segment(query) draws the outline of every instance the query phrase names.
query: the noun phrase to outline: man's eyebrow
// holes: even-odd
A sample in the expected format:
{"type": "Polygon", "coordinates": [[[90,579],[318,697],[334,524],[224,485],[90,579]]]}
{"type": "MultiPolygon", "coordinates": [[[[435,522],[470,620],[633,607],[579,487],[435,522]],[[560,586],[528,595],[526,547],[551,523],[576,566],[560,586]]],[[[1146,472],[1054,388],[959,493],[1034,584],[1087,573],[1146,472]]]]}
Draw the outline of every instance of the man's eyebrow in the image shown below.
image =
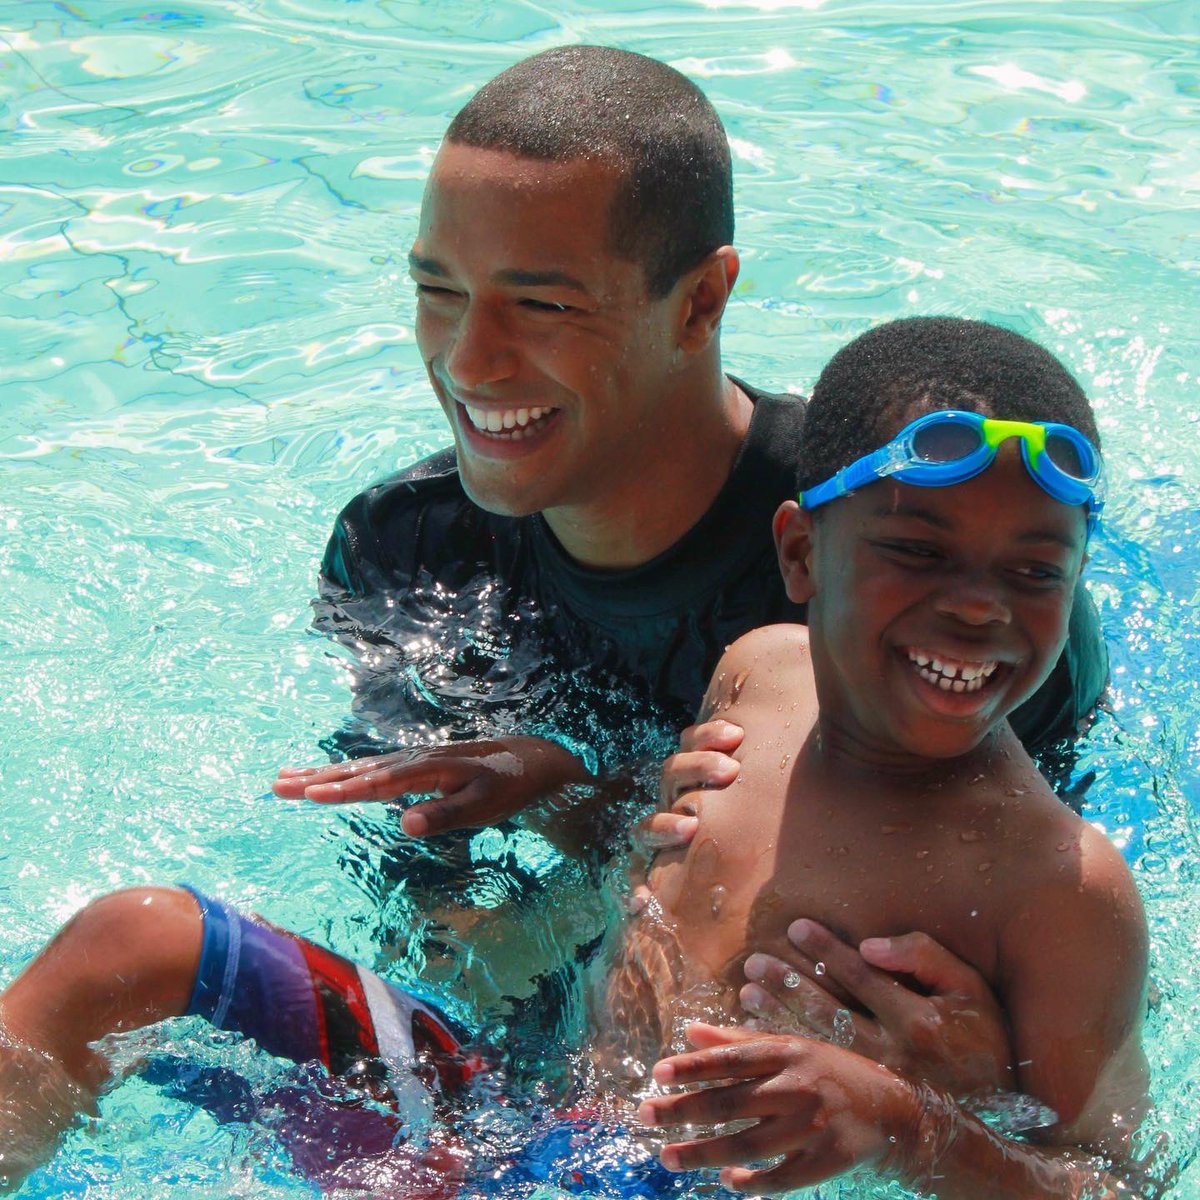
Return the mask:
{"type": "Polygon", "coordinates": [[[581,280],[560,270],[534,271],[517,268],[509,268],[496,272],[492,277],[494,282],[503,285],[521,287],[550,287],[565,288],[587,294],[588,288],[581,280]]]}
{"type": "Polygon", "coordinates": [[[444,277],[448,275],[446,268],[437,260],[420,255],[410,251],[408,255],[408,263],[410,268],[433,276],[444,277]]]}
{"type": "MultiPolygon", "coordinates": [[[[943,531],[953,531],[953,522],[942,514],[914,503],[899,503],[890,505],[878,505],[872,514],[877,518],[895,517],[919,520],[943,531]]],[[[1047,542],[1057,544],[1071,551],[1078,547],[1079,539],[1054,528],[1031,528],[1019,534],[1015,540],[1022,544],[1043,544],[1047,542]]]]}
{"type": "MultiPolygon", "coordinates": [[[[589,295],[589,290],[583,281],[561,270],[534,271],[520,268],[508,268],[494,272],[492,282],[503,286],[535,288],[542,287],[564,288],[589,295]]],[[[410,269],[441,278],[447,278],[450,272],[440,261],[409,251],[408,260],[410,269]]]]}

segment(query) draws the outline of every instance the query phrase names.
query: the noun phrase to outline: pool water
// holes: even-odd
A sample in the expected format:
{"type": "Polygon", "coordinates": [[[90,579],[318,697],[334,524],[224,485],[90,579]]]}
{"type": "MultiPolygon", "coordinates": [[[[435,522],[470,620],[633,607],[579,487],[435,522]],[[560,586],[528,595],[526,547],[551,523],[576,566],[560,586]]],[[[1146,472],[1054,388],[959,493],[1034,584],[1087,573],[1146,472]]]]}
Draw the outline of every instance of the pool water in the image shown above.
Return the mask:
{"type": "MultiPolygon", "coordinates": [[[[1154,1006],[1147,1038],[1159,1111],[1183,1197],[1199,1197],[1200,1069],[1196,820],[1200,812],[1200,342],[1195,317],[1200,271],[1200,15],[1192,1],[964,0],[928,7],[866,0],[571,0],[551,7],[521,0],[199,0],[159,6],[113,0],[0,0],[0,786],[0,983],[6,983],[68,915],[101,890],[183,878],[383,970],[404,973],[428,955],[417,937],[403,953],[380,943],[403,913],[383,912],[368,872],[382,837],[377,820],[275,801],[265,791],[278,765],[319,760],[318,740],[340,725],[349,706],[341,654],[306,631],[317,562],[336,510],[364,485],[447,441],[412,340],[413,301],[404,266],[427,168],[447,120],[477,85],[519,57],[567,41],[607,42],[663,58],[694,77],[718,105],[734,145],[742,276],[724,326],[729,369],[763,387],[805,389],[832,351],[876,321],[935,311],[999,321],[1056,350],[1094,396],[1106,444],[1112,493],[1089,570],[1114,665],[1110,700],[1082,747],[1088,810],[1125,852],[1145,898],[1153,937],[1154,1006]]],[[[21,1196],[312,1196],[260,1129],[228,1127],[136,1080],[120,1086],[21,1196]]],[[[423,964],[467,989],[511,989],[514,966],[490,947],[423,964]]],[[[178,1044],[219,1056],[239,1051],[181,1030],[178,1044]]]]}

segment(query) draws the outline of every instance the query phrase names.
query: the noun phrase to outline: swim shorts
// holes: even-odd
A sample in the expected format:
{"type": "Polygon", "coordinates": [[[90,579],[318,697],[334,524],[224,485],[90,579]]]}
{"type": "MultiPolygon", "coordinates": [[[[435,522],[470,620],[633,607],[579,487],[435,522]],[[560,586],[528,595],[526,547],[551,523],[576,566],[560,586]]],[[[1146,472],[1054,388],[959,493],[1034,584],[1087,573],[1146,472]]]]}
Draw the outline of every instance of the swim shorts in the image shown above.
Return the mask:
{"type": "Polygon", "coordinates": [[[487,1089],[520,1134],[497,1157],[488,1137],[473,1147],[454,1117],[472,1109],[468,1081],[488,1069],[487,1059],[470,1048],[471,1032],[433,1003],[306,939],[235,909],[184,884],[199,905],[204,923],[200,962],[187,1014],[253,1039],[264,1051],[302,1065],[321,1064],[314,1073],[303,1068],[291,1083],[257,1092],[229,1069],[150,1058],[141,1074],[171,1095],[201,1105],[221,1121],[256,1122],[274,1131],[299,1173],[325,1189],[367,1188],[372,1196],[425,1200],[459,1200],[488,1195],[527,1196],[548,1185],[565,1195],[650,1199],[679,1193],[697,1182],[696,1175],[672,1175],[622,1125],[586,1109],[559,1111],[496,1094],[503,1077],[496,1074],[487,1089]],[[440,1117],[410,1141],[412,1114],[430,1111],[440,1117]],[[372,1103],[355,1100],[355,1091],[364,1093],[372,1103]]]}
{"type": "Polygon", "coordinates": [[[201,959],[187,1015],[200,1015],[218,1029],[235,1031],[255,1040],[267,1053],[299,1063],[319,1062],[334,1076],[369,1086],[372,1079],[400,1098],[417,1087],[426,1098],[430,1089],[447,1095],[463,1087],[480,1064],[462,1048],[472,1038],[468,1030],[425,999],[384,980],[364,967],[258,917],[247,915],[184,884],[199,904],[203,920],[201,959]]]}

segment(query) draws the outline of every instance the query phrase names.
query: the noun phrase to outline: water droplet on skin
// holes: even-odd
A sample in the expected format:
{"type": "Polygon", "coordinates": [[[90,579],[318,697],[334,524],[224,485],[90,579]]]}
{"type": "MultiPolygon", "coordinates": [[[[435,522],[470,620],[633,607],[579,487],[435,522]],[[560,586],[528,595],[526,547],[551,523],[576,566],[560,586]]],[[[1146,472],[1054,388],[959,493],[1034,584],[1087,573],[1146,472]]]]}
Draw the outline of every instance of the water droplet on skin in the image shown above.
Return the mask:
{"type": "Polygon", "coordinates": [[[785,771],[790,761],[790,755],[785,753],[780,762],[779,768],[781,771],[785,771]]]}
{"type": "Polygon", "coordinates": [[[793,970],[790,970],[784,974],[782,982],[785,988],[792,989],[798,988],[804,979],[801,974],[793,970]]]}
{"type": "Polygon", "coordinates": [[[960,832],[959,837],[962,842],[967,843],[973,843],[984,839],[984,833],[978,830],[967,830],[960,832]]]}
{"type": "Polygon", "coordinates": [[[814,973],[818,976],[825,976],[827,968],[825,962],[819,961],[814,964],[814,973]]]}
{"type": "Polygon", "coordinates": [[[710,893],[710,912],[715,917],[719,915],[727,896],[727,890],[724,886],[718,885],[713,887],[710,893]]]}
{"type": "Polygon", "coordinates": [[[993,863],[989,861],[981,862],[977,867],[977,871],[980,873],[986,872],[991,870],[993,863]]]}
{"type": "Polygon", "coordinates": [[[1061,842],[1056,845],[1056,850],[1059,852],[1066,852],[1070,847],[1070,842],[1061,842]]]}
{"type": "Polygon", "coordinates": [[[928,857],[930,851],[927,849],[921,849],[916,852],[916,859],[922,859],[928,857]]]}
{"type": "Polygon", "coordinates": [[[846,1009],[838,1009],[835,1014],[833,1022],[832,1041],[835,1045],[847,1048],[853,1045],[855,1038],[855,1029],[851,1012],[846,1009]]]}

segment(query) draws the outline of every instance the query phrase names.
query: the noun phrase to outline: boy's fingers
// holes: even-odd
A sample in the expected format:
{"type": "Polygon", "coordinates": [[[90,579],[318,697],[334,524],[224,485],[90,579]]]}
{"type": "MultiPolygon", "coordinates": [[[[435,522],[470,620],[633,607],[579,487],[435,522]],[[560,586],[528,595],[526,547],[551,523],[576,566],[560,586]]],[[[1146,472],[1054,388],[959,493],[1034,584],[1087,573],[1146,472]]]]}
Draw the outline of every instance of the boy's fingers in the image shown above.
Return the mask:
{"type": "Polygon", "coordinates": [[[818,981],[830,994],[847,1000],[877,1016],[893,1011],[920,997],[901,984],[885,969],[879,969],[868,961],[856,946],[849,945],[819,923],[805,918],[792,922],[788,930],[789,941],[819,966],[818,981]]]}
{"type": "Polygon", "coordinates": [[[861,943],[859,949],[866,962],[884,971],[911,974],[931,993],[945,995],[977,996],[983,994],[991,995],[990,988],[980,974],[925,933],[911,933],[889,938],[869,938],[861,943]]]}
{"type": "Polygon", "coordinates": [[[690,751],[677,753],[665,760],[660,780],[659,795],[660,805],[668,808],[687,792],[695,790],[726,787],[736,779],[740,771],[740,764],[734,759],[722,753],[711,751],[690,751]]]}
{"type": "Polygon", "coordinates": [[[660,1152],[660,1159],[668,1169],[676,1172],[760,1161],[793,1151],[804,1144],[809,1128],[790,1115],[786,1117],[768,1116],[756,1125],[738,1132],[690,1142],[669,1144],[660,1152]]]}

